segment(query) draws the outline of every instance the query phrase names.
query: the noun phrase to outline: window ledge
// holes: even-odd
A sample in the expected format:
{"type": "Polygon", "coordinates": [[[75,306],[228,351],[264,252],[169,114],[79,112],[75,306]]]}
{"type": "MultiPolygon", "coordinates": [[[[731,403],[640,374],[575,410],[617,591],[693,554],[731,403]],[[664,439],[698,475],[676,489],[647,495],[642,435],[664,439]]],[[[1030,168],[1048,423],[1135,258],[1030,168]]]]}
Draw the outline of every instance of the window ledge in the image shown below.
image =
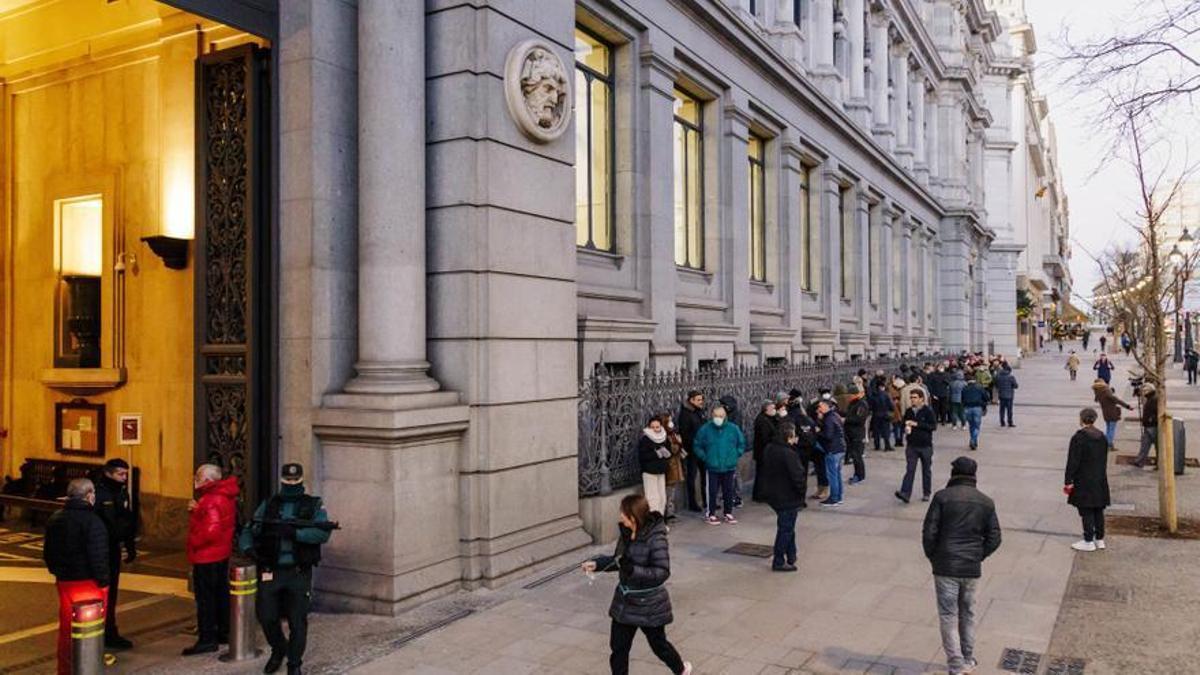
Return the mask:
{"type": "Polygon", "coordinates": [[[814,290],[801,289],[802,296],[810,300],[815,301],[819,301],[819,293],[814,290]]]}
{"type": "Polygon", "coordinates": [[[586,259],[589,258],[596,263],[601,264],[609,264],[614,268],[619,270],[623,267],[625,260],[625,256],[620,254],[584,247],[577,247],[576,250],[578,255],[586,259]]]}
{"type": "Polygon", "coordinates": [[[42,370],[40,379],[43,384],[52,388],[74,390],[90,390],[97,391],[118,388],[126,382],[126,370],[122,368],[50,368],[42,370]]]}
{"type": "Polygon", "coordinates": [[[753,287],[756,287],[764,290],[768,293],[773,293],[774,291],[775,285],[769,282],[760,280],[751,279],[749,284],[753,287]]]}
{"type": "Polygon", "coordinates": [[[684,278],[690,278],[701,281],[707,284],[711,284],[713,277],[713,273],[700,269],[696,269],[683,266],[676,264],[677,273],[684,278]]]}

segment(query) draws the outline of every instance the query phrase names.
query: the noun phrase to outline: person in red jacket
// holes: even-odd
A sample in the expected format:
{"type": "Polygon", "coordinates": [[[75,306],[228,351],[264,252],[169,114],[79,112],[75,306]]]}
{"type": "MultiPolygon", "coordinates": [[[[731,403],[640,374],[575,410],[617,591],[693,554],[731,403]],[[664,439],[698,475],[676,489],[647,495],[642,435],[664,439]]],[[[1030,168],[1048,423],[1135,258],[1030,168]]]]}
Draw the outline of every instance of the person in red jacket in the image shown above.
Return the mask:
{"type": "Polygon", "coordinates": [[[197,468],[194,478],[194,485],[197,498],[189,502],[189,525],[187,543],[187,557],[193,568],[193,581],[198,620],[198,640],[194,645],[183,650],[184,656],[213,652],[219,650],[219,644],[228,642],[229,624],[229,601],[228,568],[236,526],[236,501],[239,491],[236,477],[222,478],[222,470],[215,465],[205,464],[197,468]]]}

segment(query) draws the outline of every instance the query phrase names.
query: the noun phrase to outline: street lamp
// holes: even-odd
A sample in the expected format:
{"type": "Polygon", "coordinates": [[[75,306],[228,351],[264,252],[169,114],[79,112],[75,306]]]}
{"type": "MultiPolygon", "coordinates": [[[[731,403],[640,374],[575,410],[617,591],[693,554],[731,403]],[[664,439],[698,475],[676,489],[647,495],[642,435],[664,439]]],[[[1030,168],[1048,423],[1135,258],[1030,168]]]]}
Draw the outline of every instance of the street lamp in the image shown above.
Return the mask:
{"type": "Polygon", "coordinates": [[[1176,296],[1173,347],[1173,361],[1180,364],[1183,360],[1183,348],[1181,330],[1181,309],[1183,304],[1185,286],[1190,275],[1190,271],[1187,258],[1179,246],[1180,243],[1194,245],[1195,241],[1185,226],[1178,240],[1168,255],[1169,259],[1176,268],[1176,296]]]}

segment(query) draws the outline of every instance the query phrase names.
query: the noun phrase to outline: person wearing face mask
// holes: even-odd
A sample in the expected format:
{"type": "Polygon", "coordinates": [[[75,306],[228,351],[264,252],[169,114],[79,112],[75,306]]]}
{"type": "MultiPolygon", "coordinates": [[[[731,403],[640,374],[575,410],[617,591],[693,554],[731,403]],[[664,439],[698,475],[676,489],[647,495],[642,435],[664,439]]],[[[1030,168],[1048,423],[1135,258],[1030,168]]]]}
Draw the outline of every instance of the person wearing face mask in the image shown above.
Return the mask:
{"type": "Polygon", "coordinates": [[[671,456],[667,461],[667,469],[664,475],[665,480],[667,497],[665,518],[669,523],[675,519],[678,488],[683,483],[685,476],[684,464],[686,457],[686,453],[683,449],[681,436],[675,426],[672,415],[668,412],[664,412],[659,416],[659,420],[667,434],[667,444],[671,452],[671,456]]]}
{"type": "Polygon", "coordinates": [[[779,436],[765,448],[763,464],[763,497],[777,515],[777,530],[774,542],[772,570],[782,572],[796,571],[797,553],[795,535],[795,524],[799,511],[805,508],[805,497],[807,489],[807,476],[796,449],[801,440],[801,434],[792,422],[785,422],[780,425],[779,436]]]}
{"type": "Polygon", "coordinates": [[[620,535],[613,555],[597,557],[582,564],[580,569],[590,576],[597,572],[619,572],[619,581],[608,612],[612,620],[610,631],[610,670],[615,675],[626,675],[629,671],[629,655],[636,632],[641,629],[655,655],[675,674],[691,674],[691,664],[684,661],[666,636],[665,627],[673,621],[672,605],[665,583],[670,575],[669,549],[666,526],[659,514],[651,510],[644,496],[634,494],[624,497],[620,504],[620,535]]]}
{"type": "Polygon", "coordinates": [[[717,405],[713,411],[711,420],[704,424],[697,433],[694,445],[694,452],[707,468],[708,474],[706,521],[712,525],[718,525],[722,522],[716,515],[718,491],[722,495],[724,522],[731,524],[737,523],[734,513],[734,493],[735,473],[739,459],[746,449],[745,439],[738,426],[727,422],[727,412],[724,406],[717,405]]]}
{"type": "Polygon", "coordinates": [[[648,422],[638,442],[637,455],[642,474],[643,490],[651,511],[665,516],[667,498],[665,476],[671,453],[668,443],[667,431],[657,417],[652,417],[648,422]]]}
{"type": "Polygon", "coordinates": [[[755,466],[755,480],[752,493],[752,499],[756,502],[762,502],[761,484],[763,452],[768,443],[774,440],[778,431],[778,415],[776,403],[768,399],[763,401],[760,407],[760,413],[756,416],[753,428],[752,455],[755,466]]]}
{"type": "Polygon", "coordinates": [[[108,597],[107,590],[111,577],[109,557],[109,538],[107,528],[94,509],[96,499],[94,483],[89,479],[81,478],[70,481],[67,490],[67,500],[63,509],[54,513],[47,523],[43,549],[43,558],[51,574],[55,577],[59,603],[59,620],[57,646],[57,672],[61,675],[72,674],[72,630],[73,606],[78,603],[99,601],[106,606],[108,597]]]}

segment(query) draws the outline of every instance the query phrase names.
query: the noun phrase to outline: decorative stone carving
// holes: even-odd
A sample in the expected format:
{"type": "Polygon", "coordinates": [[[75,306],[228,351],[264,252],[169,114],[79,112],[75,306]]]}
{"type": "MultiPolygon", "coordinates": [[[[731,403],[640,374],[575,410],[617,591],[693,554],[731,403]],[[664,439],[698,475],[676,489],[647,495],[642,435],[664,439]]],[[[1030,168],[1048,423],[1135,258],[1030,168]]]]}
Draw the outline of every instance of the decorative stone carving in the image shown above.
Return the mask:
{"type": "Polygon", "coordinates": [[[507,104],[510,114],[521,130],[532,139],[542,144],[557,139],[565,132],[571,121],[572,102],[567,70],[562,60],[545,41],[534,39],[519,43],[510,52],[506,60],[504,84],[507,104]]]}

